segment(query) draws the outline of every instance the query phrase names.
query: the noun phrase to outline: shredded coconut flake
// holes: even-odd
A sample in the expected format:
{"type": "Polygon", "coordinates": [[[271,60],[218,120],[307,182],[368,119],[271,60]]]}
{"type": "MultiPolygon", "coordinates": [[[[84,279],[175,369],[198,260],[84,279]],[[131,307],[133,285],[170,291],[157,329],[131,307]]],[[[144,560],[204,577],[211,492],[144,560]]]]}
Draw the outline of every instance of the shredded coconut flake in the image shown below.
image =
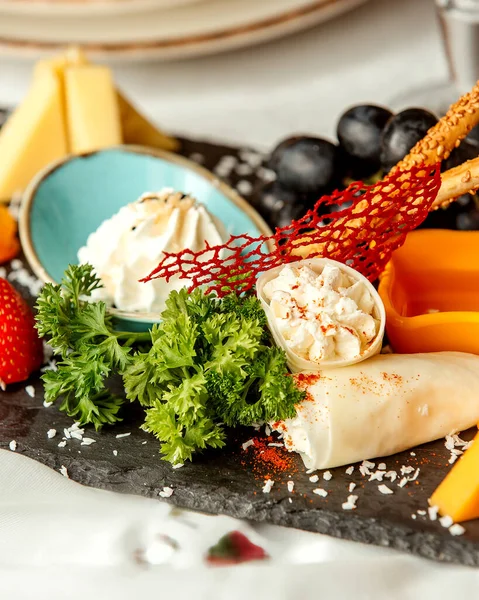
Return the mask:
{"type": "Polygon", "coordinates": [[[263,493],[270,493],[271,490],[274,484],[274,481],[270,479],[267,479],[264,484],[263,488],[262,489],[263,493]]]}
{"type": "Polygon", "coordinates": [[[454,536],[459,536],[464,534],[465,532],[465,528],[459,524],[453,524],[449,529],[450,534],[454,536]]]}
{"type": "Polygon", "coordinates": [[[81,444],[82,446],[87,445],[87,446],[92,444],[96,442],[96,440],[92,438],[84,437],[82,440],[81,444]]]}
{"type": "Polygon", "coordinates": [[[447,528],[448,528],[454,524],[453,519],[448,515],[446,515],[438,519],[442,527],[447,528]]]}
{"type": "Polygon", "coordinates": [[[171,497],[174,491],[171,487],[165,486],[162,491],[159,492],[160,497],[164,498],[168,498],[171,497]]]}
{"type": "Polygon", "coordinates": [[[378,490],[380,493],[385,495],[389,495],[394,493],[387,485],[383,484],[382,484],[378,486],[378,490]]]}
{"type": "Polygon", "coordinates": [[[452,435],[446,435],[445,442],[445,446],[447,450],[451,450],[454,448],[455,444],[455,443],[454,439],[452,435]]]}
{"type": "Polygon", "coordinates": [[[328,491],[322,488],[317,488],[313,490],[313,493],[317,495],[322,497],[326,497],[328,495],[328,491]]]}
{"type": "Polygon", "coordinates": [[[411,482],[416,480],[419,474],[420,470],[420,468],[417,468],[413,476],[409,478],[410,483],[411,482]]]}
{"type": "Polygon", "coordinates": [[[345,510],[354,510],[356,507],[356,503],[358,499],[358,496],[354,495],[349,495],[346,502],[342,504],[342,509],[345,510]]]}
{"type": "Polygon", "coordinates": [[[394,482],[397,478],[397,472],[395,471],[388,471],[384,476],[392,482],[394,482]]]}

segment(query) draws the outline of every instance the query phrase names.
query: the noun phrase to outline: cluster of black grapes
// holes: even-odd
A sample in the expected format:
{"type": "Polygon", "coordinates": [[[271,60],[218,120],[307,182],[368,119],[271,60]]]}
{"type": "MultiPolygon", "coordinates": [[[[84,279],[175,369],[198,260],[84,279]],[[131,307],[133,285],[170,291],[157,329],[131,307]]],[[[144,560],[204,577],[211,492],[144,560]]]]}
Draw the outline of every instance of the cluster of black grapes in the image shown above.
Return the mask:
{"type": "MultiPolygon", "coordinates": [[[[358,105],[349,109],[340,117],[337,127],[337,144],[321,138],[305,136],[290,137],[281,142],[271,153],[268,166],[276,173],[276,179],[262,188],[257,198],[256,207],[273,228],[286,226],[294,219],[302,217],[315,203],[318,198],[336,189],[344,188],[350,179],[368,182],[385,174],[399,161],[407,155],[411,149],[437,121],[437,117],[428,111],[420,108],[410,108],[395,114],[383,107],[374,105],[358,105]]],[[[446,209],[431,212],[422,226],[432,228],[443,228],[465,230],[479,230],[479,205],[477,196],[464,195],[446,209]]],[[[443,171],[479,156],[479,132],[475,128],[442,165],[443,171]]]]}

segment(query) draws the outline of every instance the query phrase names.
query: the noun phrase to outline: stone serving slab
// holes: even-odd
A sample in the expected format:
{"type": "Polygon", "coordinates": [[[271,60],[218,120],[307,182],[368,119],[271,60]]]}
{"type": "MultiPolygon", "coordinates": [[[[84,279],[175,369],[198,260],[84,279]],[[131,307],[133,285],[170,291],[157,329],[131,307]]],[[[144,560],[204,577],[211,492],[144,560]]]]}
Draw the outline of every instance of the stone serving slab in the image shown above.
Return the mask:
{"type": "MultiPolygon", "coordinates": [[[[141,416],[133,406],[126,407],[123,424],[97,432],[88,429],[84,435],[97,440],[87,447],[76,439],[67,439],[64,447],[57,446],[64,436],[63,430],[72,425],[72,420],[59,412],[55,406],[44,407],[42,384],[38,375],[29,381],[0,393],[0,448],[8,450],[12,441],[16,441],[16,451],[58,470],[65,466],[71,479],[88,486],[158,498],[164,487],[172,487],[173,493],[167,501],[180,507],[216,514],[223,514],[258,522],[265,522],[317,532],[365,543],[394,548],[439,561],[479,566],[479,520],[467,523],[465,535],[455,537],[437,520],[429,519],[427,500],[450,468],[449,459],[451,454],[442,440],[382,460],[377,458],[370,470],[374,474],[382,461],[386,464],[386,471],[397,471],[397,480],[369,481],[370,475],[362,475],[357,464],[349,475],[344,467],[330,470],[332,477],[328,480],[318,471],[319,481],[312,482],[298,455],[287,455],[291,466],[285,471],[272,471],[251,447],[243,449],[242,444],[261,433],[250,430],[238,430],[231,432],[226,449],[208,452],[195,458],[194,463],[175,469],[161,459],[155,439],[140,430],[141,416]],[[355,510],[346,510],[342,507],[351,493],[358,497],[355,510]],[[404,476],[414,480],[399,488],[402,466],[411,471],[404,476]],[[270,493],[262,492],[267,477],[275,481],[270,493]],[[385,483],[394,493],[385,496],[377,488],[385,483]],[[318,487],[328,491],[326,498],[313,493],[318,487]],[[55,429],[58,433],[51,440],[46,436],[49,429],[55,429]],[[33,386],[35,393],[33,397],[26,391],[27,384],[33,386]],[[288,481],[294,482],[293,491],[288,490],[288,481]],[[351,482],[357,485],[349,492],[351,482]]],[[[199,142],[183,140],[183,153],[213,170],[250,200],[254,199],[264,173],[260,166],[261,157],[252,151],[199,142]]],[[[27,289],[13,281],[24,295],[28,296],[27,289]]],[[[472,439],[472,430],[461,436],[466,440],[472,439]]]]}

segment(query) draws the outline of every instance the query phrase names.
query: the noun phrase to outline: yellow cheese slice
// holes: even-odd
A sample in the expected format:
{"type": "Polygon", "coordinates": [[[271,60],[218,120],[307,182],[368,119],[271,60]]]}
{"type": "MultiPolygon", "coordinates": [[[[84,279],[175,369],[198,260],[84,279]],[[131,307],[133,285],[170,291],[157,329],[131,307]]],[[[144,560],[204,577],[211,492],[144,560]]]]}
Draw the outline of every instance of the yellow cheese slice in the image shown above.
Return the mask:
{"type": "Polygon", "coordinates": [[[438,487],[430,499],[430,504],[434,506],[438,506],[440,514],[444,515],[448,515],[456,522],[460,522],[469,520],[479,518],[479,433],[475,438],[472,445],[456,463],[443,481],[438,487]]]}
{"type": "Polygon", "coordinates": [[[65,91],[67,114],[67,122],[70,146],[72,153],[83,153],[97,150],[122,143],[123,139],[120,121],[119,104],[111,72],[108,68],[102,66],[88,65],[86,66],[73,66],[65,69],[65,91]]]}
{"type": "MultiPolygon", "coordinates": [[[[123,140],[124,144],[143,145],[163,149],[169,151],[177,151],[180,145],[178,140],[166,134],[157,128],[140,113],[122,93],[118,91],[118,99],[123,140]]],[[[67,64],[80,66],[90,64],[83,50],[79,47],[69,47],[62,58],[69,63],[67,64]]]]}
{"type": "Polygon", "coordinates": [[[163,149],[169,151],[175,151],[179,149],[179,144],[178,140],[163,133],[152,124],[142,115],[138,111],[125,97],[121,92],[118,92],[118,96],[120,111],[120,116],[123,133],[124,143],[148,146],[163,149]]]}
{"type": "Polygon", "coordinates": [[[40,61],[36,68],[32,85],[24,101],[9,119],[0,132],[0,201],[8,201],[16,192],[23,191],[34,175],[49,163],[66,155],[68,151],[65,127],[63,116],[62,87],[57,72],[48,61],[40,61]]]}

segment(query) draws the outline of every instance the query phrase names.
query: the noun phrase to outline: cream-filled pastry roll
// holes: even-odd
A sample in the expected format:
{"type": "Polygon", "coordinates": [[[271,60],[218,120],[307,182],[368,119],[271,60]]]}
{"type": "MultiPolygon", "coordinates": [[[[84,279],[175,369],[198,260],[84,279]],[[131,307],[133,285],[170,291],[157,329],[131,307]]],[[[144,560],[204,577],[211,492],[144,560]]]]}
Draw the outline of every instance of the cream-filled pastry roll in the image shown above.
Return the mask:
{"type": "Polygon", "coordinates": [[[307,468],[318,469],[335,467],[363,460],[390,455],[442,437],[454,431],[464,430],[479,423],[479,356],[456,352],[403,355],[395,354],[378,355],[366,361],[346,367],[313,373],[302,373],[294,375],[299,387],[306,391],[306,398],[297,407],[297,417],[273,424],[273,428],[283,433],[286,447],[300,453],[307,468]]]}

